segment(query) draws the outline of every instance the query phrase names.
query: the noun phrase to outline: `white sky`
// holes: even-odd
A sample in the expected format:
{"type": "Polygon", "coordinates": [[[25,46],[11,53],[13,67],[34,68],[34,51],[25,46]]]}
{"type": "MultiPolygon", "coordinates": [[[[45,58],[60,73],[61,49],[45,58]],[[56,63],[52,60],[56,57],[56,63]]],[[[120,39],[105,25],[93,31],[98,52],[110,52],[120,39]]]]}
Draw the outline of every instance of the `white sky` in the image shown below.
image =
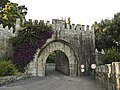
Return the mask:
{"type": "Polygon", "coordinates": [[[88,25],[90,25],[94,23],[94,21],[98,21],[99,22],[103,19],[107,18],[111,19],[117,12],[120,12],[120,0],[10,0],[11,2],[18,3],[20,5],[25,5],[28,9],[28,13],[26,17],[26,19],[48,20],[51,21],[53,19],[64,17],[63,18],[71,17],[72,23],[78,24],[77,23],[88,25]]]}

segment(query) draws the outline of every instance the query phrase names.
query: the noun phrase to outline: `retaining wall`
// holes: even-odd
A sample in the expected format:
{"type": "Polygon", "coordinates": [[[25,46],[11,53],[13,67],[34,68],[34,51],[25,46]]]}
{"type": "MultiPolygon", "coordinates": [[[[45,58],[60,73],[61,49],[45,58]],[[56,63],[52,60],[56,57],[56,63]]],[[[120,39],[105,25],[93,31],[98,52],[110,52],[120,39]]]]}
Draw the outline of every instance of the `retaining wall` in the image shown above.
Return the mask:
{"type": "Polygon", "coordinates": [[[106,89],[107,90],[120,90],[120,62],[112,62],[111,64],[107,64],[99,66],[96,67],[96,71],[95,76],[96,76],[96,80],[103,85],[106,89]]]}

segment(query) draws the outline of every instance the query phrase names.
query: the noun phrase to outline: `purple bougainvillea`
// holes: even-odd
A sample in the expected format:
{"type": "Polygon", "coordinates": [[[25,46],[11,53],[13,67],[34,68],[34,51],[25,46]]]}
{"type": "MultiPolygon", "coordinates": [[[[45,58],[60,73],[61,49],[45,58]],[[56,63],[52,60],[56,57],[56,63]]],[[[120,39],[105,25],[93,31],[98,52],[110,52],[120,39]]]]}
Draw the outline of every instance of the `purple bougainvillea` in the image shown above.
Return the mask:
{"type": "Polygon", "coordinates": [[[13,56],[13,61],[19,71],[24,72],[24,66],[25,68],[27,64],[32,60],[33,60],[34,56],[35,52],[36,54],[37,49],[42,47],[46,42],[48,38],[51,38],[53,33],[52,28],[45,25],[46,24],[43,24],[39,25],[33,25],[29,26],[25,29],[19,32],[18,34],[19,35],[11,39],[13,44],[13,51],[14,49],[13,56]]]}

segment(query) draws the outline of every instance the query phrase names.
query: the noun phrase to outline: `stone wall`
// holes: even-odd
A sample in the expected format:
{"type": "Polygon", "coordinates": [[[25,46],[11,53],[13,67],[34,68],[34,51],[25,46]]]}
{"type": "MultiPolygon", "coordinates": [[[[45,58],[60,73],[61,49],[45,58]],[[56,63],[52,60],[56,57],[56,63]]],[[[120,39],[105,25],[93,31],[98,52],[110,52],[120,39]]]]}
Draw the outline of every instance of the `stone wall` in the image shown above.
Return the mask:
{"type": "Polygon", "coordinates": [[[9,43],[9,39],[17,35],[17,30],[20,29],[20,19],[16,19],[15,32],[13,32],[13,28],[10,28],[9,30],[8,26],[4,27],[3,28],[3,24],[0,24],[0,58],[12,57],[11,56],[13,51],[12,50],[12,46],[10,42],[9,43]]]}
{"type": "Polygon", "coordinates": [[[0,58],[9,57],[11,56],[12,49],[12,45],[9,43],[9,39],[14,36],[13,32],[13,28],[12,27],[9,31],[8,26],[4,28],[3,29],[3,25],[1,24],[0,24],[0,58]]]}
{"type": "Polygon", "coordinates": [[[60,51],[56,51],[55,65],[55,70],[56,70],[66,75],[70,75],[69,72],[70,74],[69,69],[69,61],[67,57],[64,53],[60,51]]]}
{"type": "Polygon", "coordinates": [[[107,64],[99,66],[97,66],[95,76],[96,76],[96,80],[103,85],[106,89],[107,90],[120,90],[120,62],[112,62],[111,64],[107,64]]]}

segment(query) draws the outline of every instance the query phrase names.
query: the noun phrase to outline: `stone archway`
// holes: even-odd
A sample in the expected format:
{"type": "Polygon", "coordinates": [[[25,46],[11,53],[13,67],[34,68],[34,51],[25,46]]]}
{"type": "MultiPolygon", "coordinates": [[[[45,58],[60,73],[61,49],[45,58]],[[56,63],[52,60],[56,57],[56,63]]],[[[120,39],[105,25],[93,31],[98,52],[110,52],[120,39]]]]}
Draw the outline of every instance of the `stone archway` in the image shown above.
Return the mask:
{"type": "Polygon", "coordinates": [[[28,72],[32,73],[34,76],[45,76],[45,67],[47,58],[49,55],[49,53],[57,50],[62,51],[67,57],[69,61],[69,70],[70,76],[77,76],[78,71],[77,69],[78,63],[77,56],[75,52],[71,46],[70,45],[70,44],[62,40],[56,40],[52,41],[47,44],[42,48],[39,50],[38,49],[38,54],[36,54],[37,58],[36,56],[35,59],[30,63],[28,72]]]}

